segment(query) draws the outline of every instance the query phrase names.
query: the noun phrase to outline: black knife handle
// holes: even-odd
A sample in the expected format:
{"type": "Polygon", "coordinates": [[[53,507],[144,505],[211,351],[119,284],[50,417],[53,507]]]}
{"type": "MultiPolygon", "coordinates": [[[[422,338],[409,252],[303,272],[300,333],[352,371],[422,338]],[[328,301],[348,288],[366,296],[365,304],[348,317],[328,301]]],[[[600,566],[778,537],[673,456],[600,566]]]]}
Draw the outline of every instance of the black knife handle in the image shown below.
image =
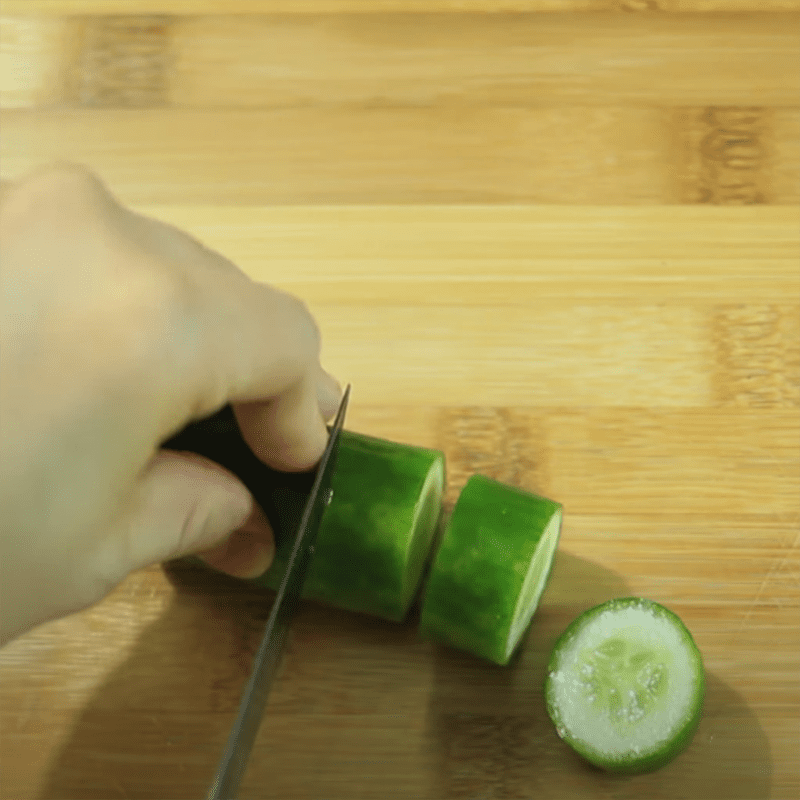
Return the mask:
{"type": "Polygon", "coordinates": [[[313,487],[317,470],[293,473],[276,470],[266,465],[257,458],[243,438],[231,406],[227,405],[211,416],[190,424],[161,445],[166,449],[192,452],[214,461],[236,475],[248,489],[265,513],[272,526],[277,545],[294,536],[299,528],[304,507],[313,487]]]}

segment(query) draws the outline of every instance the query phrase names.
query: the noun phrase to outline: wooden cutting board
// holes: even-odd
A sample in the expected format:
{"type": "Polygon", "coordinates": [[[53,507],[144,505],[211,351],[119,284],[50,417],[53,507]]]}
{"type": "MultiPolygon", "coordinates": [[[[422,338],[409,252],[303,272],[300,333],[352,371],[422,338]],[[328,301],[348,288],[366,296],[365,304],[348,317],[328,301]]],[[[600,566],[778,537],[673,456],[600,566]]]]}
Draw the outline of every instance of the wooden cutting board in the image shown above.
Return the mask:
{"type": "MultiPolygon", "coordinates": [[[[310,800],[425,800],[797,798],[800,794],[800,200],[799,17],[797,0],[605,0],[345,1],[5,0],[1,25],[2,178],[59,157],[88,163],[137,209],[188,229],[253,275],[303,297],[321,325],[326,366],[354,387],[348,428],[439,449],[448,456],[448,505],[475,471],[562,501],[566,516],[556,567],[518,658],[504,669],[417,638],[417,610],[398,625],[308,603],[300,608],[241,797],[310,800]],[[682,616],[704,654],[708,683],[704,717],[690,749],[657,773],[625,779],[603,775],[580,761],[558,738],[545,712],[541,684],[552,643],[576,614],[608,598],[634,594],[660,601],[682,616]]],[[[99,606],[38,629],[0,650],[0,795],[4,798],[198,798],[204,795],[225,741],[271,604],[271,594],[207,572],[155,566],[131,576],[99,606]]]]}

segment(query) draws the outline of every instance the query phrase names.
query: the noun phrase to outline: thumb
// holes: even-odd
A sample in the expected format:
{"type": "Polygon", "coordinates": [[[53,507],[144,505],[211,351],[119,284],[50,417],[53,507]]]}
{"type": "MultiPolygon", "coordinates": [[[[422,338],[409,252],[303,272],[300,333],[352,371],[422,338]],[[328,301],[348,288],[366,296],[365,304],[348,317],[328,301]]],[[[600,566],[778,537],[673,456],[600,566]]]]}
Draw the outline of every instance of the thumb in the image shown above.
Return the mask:
{"type": "Polygon", "coordinates": [[[274,538],[266,518],[244,485],[232,474],[219,465],[196,454],[160,451],[153,459],[140,480],[136,501],[121,533],[129,571],[151,564],[191,554],[197,554],[213,567],[237,577],[247,578],[262,575],[270,565],[274,555],[274,538]]]}

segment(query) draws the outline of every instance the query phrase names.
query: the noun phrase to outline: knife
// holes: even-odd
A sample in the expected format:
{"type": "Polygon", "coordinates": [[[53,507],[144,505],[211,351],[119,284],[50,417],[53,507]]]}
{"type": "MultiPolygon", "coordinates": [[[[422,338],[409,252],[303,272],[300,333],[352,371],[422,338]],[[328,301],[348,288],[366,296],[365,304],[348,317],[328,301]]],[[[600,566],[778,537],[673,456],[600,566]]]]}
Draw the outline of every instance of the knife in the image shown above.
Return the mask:
{"type": "Polygon", "coordinates": [[[208,795],[208,800],[235,800],[241,778],[260,727],[270,689],[280,663],[280,657],[292,616],[298,605],[322,516],[332,497],[331,480],[337,458],[339,441],[350,393],[348,384],[329,434],[328,444],[315,470],[307,473],[283,473],[264,466],[251,452],[241,436],[231,408],[227,406],[213,416],[192,424],[162,445],[168,449],[189,450],[212,459],[234,472],[248,487],[267,515],[275,533],[276,544],[288,536],[294,536],[294,543],[284,577],[277,592],[232,729],[208,795]]]}

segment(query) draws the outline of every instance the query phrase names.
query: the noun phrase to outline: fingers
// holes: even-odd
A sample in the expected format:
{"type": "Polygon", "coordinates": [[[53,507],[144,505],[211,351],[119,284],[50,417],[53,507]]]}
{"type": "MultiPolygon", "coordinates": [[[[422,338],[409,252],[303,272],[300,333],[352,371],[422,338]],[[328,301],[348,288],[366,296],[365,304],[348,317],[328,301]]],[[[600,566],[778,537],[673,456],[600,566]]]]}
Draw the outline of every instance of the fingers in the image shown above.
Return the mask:
{"type": "Polygon", "coordinates": [[[341,386],[320,366],[320,331],[306,306],[296,298],[274,288],[253,281],[223,257],[208,250],[181,233],[159,223],[145,220],[160,248],[182,263],[182,316],[175,321],[179,331],[168,339],[174,347],[171,359],[172,369],[164,374],[165,386],[162,394],[169,404],[164,417],[169,427],[160,433],[173,432],[189,420],[206,416],[227,403],[233,403],[246,440],[257,456],[276,469],[301,470],[314,466],[328,441],[324,421],[334,416],[341,398],[341,386]]]}
{"type": "Polygon", "coordinates": [[[231,262],[176,228],[125,209],[98,179],[80,168],[62,166],[39,175],[37,182],[61,186],[59,203],[72,193],[71,208],[80,206],[87,222],[79,227],[93,233],[94,250],[100,248],[109,273],[96,284],[113,295],[101,305],[122,322],[113,329],[123,329],[123,344],[114,348],[133,362],[120,367],[131,379],[120,391],[158,442],[162,441],[192,420],[207,416],[228,403],[234,403],[247,443],[265,462],[277,468],[297,470],[313,467],[328,441],[324,421],[334,415],[342,390],[320,365],[320,334],[312,315],[300,300],[267,285],[256,283],[231,262]]]}
{"type": "Polygon", "coordinates": [[[237,478],[219,466],[199,456],[163,451],[154,458],[137,485],[134,500],[113,536],[109,536],[105,548],[101,549],[102,573],[113,576],[123,576],[143,566],[191,554],[200,554],[209,564],[238,577],[255,577],[267,570],[274,555],[274,539],[266,518],[254,504],[250,494],[237,478]]]}
{"type": "Polygon", "coordinates": [[[343,392],[341,385],[335,378],[320,367],[318,371],[318,375],[316,384],[318,404],[323,417],[326,421],[330,421],[336,414],[342,399],[343,392]]]}
{"type": "Polygon", "coordinates": [[[304,471],[312,468],[322,455],[328,440],[327,430],[319,407],[317,386],[312,376],[308,375],[269,402],[241,404],[233,406],[243,437],[256,456],[273,468],[285,471],[304,471]]]}
{"type": "Polygon", "coordinates": [[[328,433],[324,422],[334,416],[341,401],[341,388],[334,378],[318,367],[313,375],[306,375],[302,380],[270,401],[234,405],[234,409],[243,437],[256,456],[273,468],[285,471],[304,471],[312,468],[318,461],[327,445],[328,433]]]}
{"type": "Polygon", "coordinates": [[[261,576],[272,564],[275,551],[274,538],[268,521],[262,510],[255,505],[251,514],[243,525],[217,546],[197,553],[200,558],[213,568],[238,578],[253,578],[261,576]]]}

